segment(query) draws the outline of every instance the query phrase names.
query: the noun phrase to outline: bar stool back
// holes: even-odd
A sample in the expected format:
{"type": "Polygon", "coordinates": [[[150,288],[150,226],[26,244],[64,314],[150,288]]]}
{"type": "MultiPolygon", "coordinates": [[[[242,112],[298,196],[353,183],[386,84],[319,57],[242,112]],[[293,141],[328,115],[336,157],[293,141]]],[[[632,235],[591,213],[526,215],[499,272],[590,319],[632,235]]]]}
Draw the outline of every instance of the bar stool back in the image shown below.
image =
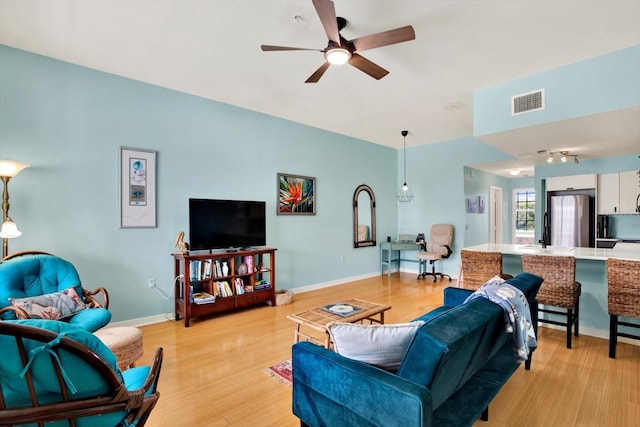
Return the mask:
{"type": "Polygon", "coordinates": [[[539,304],[543,304],[543,308],[538,308],[539,312],[566,317],[566,321],[546,318],[539,318],[539,323],[544,323],[564,326],[566,330],[566,345],[567,349],[572,349],[572,327],[575,337],[579,336],[579,302],[581,291],[581,284],[575,280],[576,262],[573,256],[557,256],[525,254],[521,256],[523,271],[542,277],[544,280],[536,298],[539,304]],[[547,307],[547,306],[556,307],[562,310],[547,307]]]}
{"type": "Polygon", "coordinates": [[[618,330],[620,326],[631,328],[640,328],[640,324],[619,320],[618,316],[633,318],[640,318],[640,261],[625,260],[610,258],[606,262],[607,267],[608,293],[608,311],[610,318],[609,357],[615,359],[616,353],[617,337],[621,336],[627,338],[640,339],[640,336],[618,330]]]}

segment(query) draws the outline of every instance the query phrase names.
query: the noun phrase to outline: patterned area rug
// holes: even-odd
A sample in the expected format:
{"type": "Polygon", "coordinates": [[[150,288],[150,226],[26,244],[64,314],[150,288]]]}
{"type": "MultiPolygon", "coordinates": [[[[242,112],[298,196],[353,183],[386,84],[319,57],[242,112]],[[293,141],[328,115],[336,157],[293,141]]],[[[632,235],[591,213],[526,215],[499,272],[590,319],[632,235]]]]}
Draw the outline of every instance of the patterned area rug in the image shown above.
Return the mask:
{"type": "Polygon", "coordinates": [[[290,360],[286,360],[276,364],[265,368],[264,372],[276,379],[280,382],[289,386],[291,386],[292,380],[292,366],[290,360]]]}

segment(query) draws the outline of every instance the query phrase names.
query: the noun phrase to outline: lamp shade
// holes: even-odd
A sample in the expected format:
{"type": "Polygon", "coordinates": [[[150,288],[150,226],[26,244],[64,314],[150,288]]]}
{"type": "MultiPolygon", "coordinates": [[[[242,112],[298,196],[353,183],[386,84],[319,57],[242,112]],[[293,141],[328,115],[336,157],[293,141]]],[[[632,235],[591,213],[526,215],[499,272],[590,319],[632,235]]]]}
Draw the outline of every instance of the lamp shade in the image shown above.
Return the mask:
{"type": "Polygon", "coordinates": [[[0,238],[13,238],[21,236],[22,234],[18,229],[14,221],[8,216],[7,219],[2,225],[0,232],[0,238]]]}
{"type": "Polygon", "coordinates": [[[21,162],[7,160],[0,160],[0,176],[9,177],[14,177],[21,171],[30,166],[26,164],[21,162]]]}

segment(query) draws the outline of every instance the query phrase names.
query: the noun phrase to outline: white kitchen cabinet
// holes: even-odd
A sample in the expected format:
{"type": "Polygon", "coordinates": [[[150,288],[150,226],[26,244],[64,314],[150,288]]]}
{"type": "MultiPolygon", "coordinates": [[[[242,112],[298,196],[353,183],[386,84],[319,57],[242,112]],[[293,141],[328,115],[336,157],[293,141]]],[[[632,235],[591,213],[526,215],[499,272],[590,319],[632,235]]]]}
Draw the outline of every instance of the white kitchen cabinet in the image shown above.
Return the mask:
{"type": "Polygon", "coordinates": [[[638,213],[638,197],[640,194],[640,170],[636,170],[632,171],[619,173],[619,183],[620,213],[623,214],[631,214],[638,213]]]}
{"type": "Polygon", "coordinates": [[[577,175],[554,177],[546,178],[546,190],[549,191],[575,190],[582,189],[595,189],[597,183],[596,174],[586,174],[582,175],[577,175]]]}
{"type": "Polygon", "coordinates": [[[619,178],[620,173],[612,173],[610,174],[601,174],[597,176],[597,210],[598,214],[618,214],[620,210],[619,178]]]}

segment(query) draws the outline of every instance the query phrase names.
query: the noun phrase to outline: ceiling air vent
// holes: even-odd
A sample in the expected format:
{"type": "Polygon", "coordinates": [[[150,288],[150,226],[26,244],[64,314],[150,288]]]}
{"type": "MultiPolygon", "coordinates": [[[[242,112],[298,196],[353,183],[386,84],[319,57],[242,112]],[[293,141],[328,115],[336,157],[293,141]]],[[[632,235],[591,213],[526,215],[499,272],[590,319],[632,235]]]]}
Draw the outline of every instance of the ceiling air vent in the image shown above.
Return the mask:
{"type": "Polygon", "coordinates": [[[512,111],[512,115],[516,115],[520,114],[544,109],[544,89],[543,89],[532,92],[518,95],[511,97],[512,111]]]}

